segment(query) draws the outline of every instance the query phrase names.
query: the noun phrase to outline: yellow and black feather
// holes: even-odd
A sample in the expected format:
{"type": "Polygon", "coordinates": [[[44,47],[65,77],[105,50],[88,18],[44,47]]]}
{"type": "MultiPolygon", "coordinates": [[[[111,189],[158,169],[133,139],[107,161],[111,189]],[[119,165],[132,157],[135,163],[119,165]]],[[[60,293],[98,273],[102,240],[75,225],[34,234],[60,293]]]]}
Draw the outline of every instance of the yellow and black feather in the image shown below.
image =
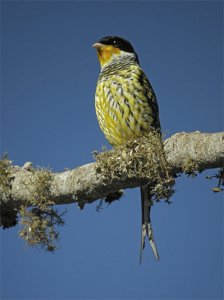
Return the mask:
{"type": "MultiPolygon", "coordinates": [[[[153,130],[160,130],[160,126],[158,106],[156,96],[150,83],[144,72],[140,67],[138,57],[134,50],[133,46],[126,40],[122,38],[114,36],[109,36],[101,39],[92,46],[96,48],[101,67],[101,71],[97,83],[95,101],[96,114],[101,128],[110,144],[114,146],[122,145],[128,140],[136,136],[141,136],[153,130]]],[[[150,197],[147,186],[141,187],[142,203],[142,231],[141,254],[144,247],[145,234],[147,234],[151,244],[152,236],[152,232],[151,227],[148,233],[148,226],[151,226],[150,215],[150,207],[147,202],[150,197]]],[[[153,252],[158,260],[158,254],[155,246],[153,252]]]]}

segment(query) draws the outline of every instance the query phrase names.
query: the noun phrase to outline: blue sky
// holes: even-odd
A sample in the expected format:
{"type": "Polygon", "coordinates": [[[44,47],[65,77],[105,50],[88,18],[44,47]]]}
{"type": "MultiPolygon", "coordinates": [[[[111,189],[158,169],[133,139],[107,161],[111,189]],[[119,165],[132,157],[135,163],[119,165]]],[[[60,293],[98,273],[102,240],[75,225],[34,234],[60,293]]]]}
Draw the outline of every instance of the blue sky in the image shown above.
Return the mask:
{"type": "MultiPolygon", "coordinates": [[[[101,149],[103,145],[108,145],[98,125],[95,113],[94,102],[95,87],[100,68],[95,51],[91,46],[96,40],[106,35],[120,35],[131,41],[137,51],[142,67],[149,78],[158,98],[162,128],[168,137],[176,132],[187,131],[217,132],[223,130],[223,5],[222,1],[56,1],[1,1],[1,71],[1,152],[7,152],[15,164],[22,165],[27,161],[32,161],[35,165],[48,167],[57,172],[76,167],[93,161],[92,151],[101,149]]],[[[139,267],[140,225],[140,195],[138,189],[127,190],[122,200],[96,213],[96,202],[80,211],[76,205],[67,206],[66,224],[61,230],[60,248],[54,255],[33,249],[24,249],[24,242],[18,238],[18,226],[10,230],[1,231],[1,299],[192,299],[222,299],[223,293],[223,195],[212,193],[211,188],[216,184],[207,180],[204,176],[214,174],[213,170],[203,173],[193,180],[183,176],[178,179],[172,206],[162,203],[154,205],[152,215],[155,235],[161,259],[159,263],[155,261],[148,244],[144,250],[143,264],[139,267]]]]}

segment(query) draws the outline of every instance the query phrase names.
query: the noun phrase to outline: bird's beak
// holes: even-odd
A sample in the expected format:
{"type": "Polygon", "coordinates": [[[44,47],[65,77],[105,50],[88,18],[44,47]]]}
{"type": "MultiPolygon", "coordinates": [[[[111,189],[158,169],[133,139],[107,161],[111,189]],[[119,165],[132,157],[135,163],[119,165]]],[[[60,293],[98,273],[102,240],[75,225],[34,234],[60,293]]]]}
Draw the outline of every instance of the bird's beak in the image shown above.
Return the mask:
{"type": "Polygon", "coordinates": [[[99,43],[95,43],[91,46],[94,48],[98,50],[104,46],[103,44],[99,43]]]}

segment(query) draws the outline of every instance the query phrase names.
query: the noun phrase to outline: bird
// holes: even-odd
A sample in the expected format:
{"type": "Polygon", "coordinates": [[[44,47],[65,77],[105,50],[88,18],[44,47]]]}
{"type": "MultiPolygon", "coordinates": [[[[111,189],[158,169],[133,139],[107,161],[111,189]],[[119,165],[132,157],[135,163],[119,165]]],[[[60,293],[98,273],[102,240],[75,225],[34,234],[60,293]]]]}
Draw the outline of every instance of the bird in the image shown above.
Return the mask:
{"type": "MultiPolygon", "coordinates": [[[[95,96],[95,104],[96,114],[100,127],[109,143],[114,147],[122,145],[133,138],[143,136],[152,131],[156,131],[161,132],[159,116],[159,110],[156,96],[148,78],[140,66],[139,58],[132,45],[129,41],[119,36],[105,36],[97,41],[91,46],[96,49],[101,69],[97,82],[95,96]]],[[[141,210],[142,216],[141,233],[140,262],[141,264],[146,235],[147,236],[156,260],[160,260],[153,234],[151,219],[150,214],[153,202],[150,193],[150,186],[147,184],[140,187],[141,197],[141,210]]]]}

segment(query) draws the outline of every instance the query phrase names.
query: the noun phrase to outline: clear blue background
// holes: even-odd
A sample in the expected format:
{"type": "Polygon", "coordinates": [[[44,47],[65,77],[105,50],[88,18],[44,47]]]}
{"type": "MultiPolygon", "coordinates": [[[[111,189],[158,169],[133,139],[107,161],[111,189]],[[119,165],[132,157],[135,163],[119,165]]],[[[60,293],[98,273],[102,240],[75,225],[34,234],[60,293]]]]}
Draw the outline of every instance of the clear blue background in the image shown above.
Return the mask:
{"type": "MultiPolygon", "coordinates": [[[[132,42],[139,56],[142,67],[149,77],[158,97],[162,127],[167,137],[176,132],[187,131],[217,132],[223,129],[222,89],[223,5],[222,1],[121,1],[88,1],[1,1],[2,34],[1,45],[1,105],[1,152],[7,152],[15,164],[21,165],[30,160],[36,165],[50,167],[54,171],[62,171],[66,168],[73,168],[93,161],[92,151],[108,145],[98,125],[95,114],[94,101],[95,87],[100,68],[95,51],[91,46],[96,40],[106,35],[116,34],[124,37],[132,42]]],[[[60,249],[54,254],[45,253],[34,249],[24,249],[24,242],[18,238],[18,227],[1,232],[1,299],[221,299],[223,295],[223,199],[221,194],[213,194],[211,189],[217,183],[208,181],[205,176],[216,172],[212,170],[199,175],[195,180],[183,176],[178,179],[172,205],[161,203],[154,206],[152,215],[155,235],[161,258],[160,263],[156,262],[148,244],[144,252],[143,263],[139,267],[140,225],[140,197],[138,189],[127,190],[122,200],[104,208],[100,213],[95,212],[96,202],[81,211],[74,204],[67,207],[66,224],[61,231],[60,249]]]]}

